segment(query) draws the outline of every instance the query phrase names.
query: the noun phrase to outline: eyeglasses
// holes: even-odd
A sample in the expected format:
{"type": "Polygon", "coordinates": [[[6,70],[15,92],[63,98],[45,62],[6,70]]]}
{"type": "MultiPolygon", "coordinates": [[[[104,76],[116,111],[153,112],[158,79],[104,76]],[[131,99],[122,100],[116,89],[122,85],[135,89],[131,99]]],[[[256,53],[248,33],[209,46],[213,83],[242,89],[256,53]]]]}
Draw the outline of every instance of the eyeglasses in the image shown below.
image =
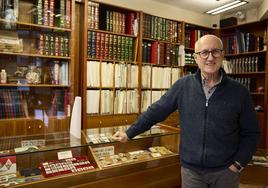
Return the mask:
{"type": "Polygon", "coordinates": [[[207,59],[210,53],[211,53],[214,58],[216,58],[220,57],[223,50],[219,49],[211,49],[213,50],[208,51],[210,50],[204,50],[199,52],[195,52],[195,54],[197,54],[203,59],[207,59]]]}

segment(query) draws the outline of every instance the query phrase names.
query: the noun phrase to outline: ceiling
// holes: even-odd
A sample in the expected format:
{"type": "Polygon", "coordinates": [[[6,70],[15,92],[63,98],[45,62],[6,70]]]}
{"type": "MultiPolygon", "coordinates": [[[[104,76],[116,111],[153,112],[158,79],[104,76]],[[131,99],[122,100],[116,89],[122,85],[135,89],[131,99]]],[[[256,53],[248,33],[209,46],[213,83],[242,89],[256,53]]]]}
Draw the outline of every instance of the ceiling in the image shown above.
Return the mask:
{"type": "MultiPolygon", "coordinates": [[[[232,2],[232,0],[152,0],[158,2],[171,5],[177,7],[185,9],[199,13],[203,13],[211,9],[216,8],[227,3],[232,2]]],[[[257,8],[261,5],[264,0],[245,0],[249,3],[240,7],[235,8],[231,10],[225,12],[224,14],[226,14],[247,9],[250,9],[257,8]]]]}

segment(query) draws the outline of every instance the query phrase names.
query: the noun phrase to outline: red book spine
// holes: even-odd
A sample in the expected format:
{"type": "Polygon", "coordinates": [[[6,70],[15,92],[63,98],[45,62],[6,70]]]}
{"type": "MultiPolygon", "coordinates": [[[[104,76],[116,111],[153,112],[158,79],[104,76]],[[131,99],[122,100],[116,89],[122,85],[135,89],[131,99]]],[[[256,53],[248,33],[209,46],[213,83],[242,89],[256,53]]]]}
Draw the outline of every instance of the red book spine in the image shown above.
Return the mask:
{"type": "MultiPolygon", "coordinates": [[[[126,17],[126,33],[132,35],[134,35],[133,27],[134,23],[135,15],[134,13],[128,13],[126,17]]],[[[145,26],[145,23],[144,24],[145,26]]]]}
{"type": "Polygon", "coordinates": [[[195,30],[192,30],[191,32],[190,43],[190,47],[193,48],[194,48],[196,38],[196,34],[195,30]]]}
{"type": "Polygon", "coordinates": [[[157,64],[158,62],[158,42],[152,42],[151,47],[151,63],[153,64],[157,64]]]}
{"type": "Polygon", "coordinates": [[[66,0],[66,28],[71,28],[71,0],[66,0]]]}

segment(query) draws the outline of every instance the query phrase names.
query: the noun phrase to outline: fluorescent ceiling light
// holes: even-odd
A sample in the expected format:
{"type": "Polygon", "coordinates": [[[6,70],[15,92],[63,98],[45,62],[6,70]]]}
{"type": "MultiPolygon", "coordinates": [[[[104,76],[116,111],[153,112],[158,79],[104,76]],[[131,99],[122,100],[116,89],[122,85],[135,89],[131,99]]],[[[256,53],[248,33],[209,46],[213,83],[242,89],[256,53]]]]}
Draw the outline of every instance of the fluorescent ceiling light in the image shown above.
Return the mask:
{"type": "Polygon", "coordinates": [[[232,2],[219,7],[208,11],[205,13],[209,14],[213,14],[212,15],[218,14],[220,13],[234,8],[245,4],[249,2],[241,0],[237,0],[232,2]]]}

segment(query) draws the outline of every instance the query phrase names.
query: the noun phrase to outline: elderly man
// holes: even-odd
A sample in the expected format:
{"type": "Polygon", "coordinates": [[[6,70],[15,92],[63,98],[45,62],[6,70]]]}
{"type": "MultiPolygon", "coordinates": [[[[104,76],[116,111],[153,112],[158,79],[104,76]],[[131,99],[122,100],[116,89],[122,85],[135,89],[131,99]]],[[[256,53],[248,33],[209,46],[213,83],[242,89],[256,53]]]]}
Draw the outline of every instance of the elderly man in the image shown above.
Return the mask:
{"type": "Polygon", "coordinates": [[[199,68],[195,74],[186,76],[180,79],[156,102],[151,105],[126,132],[118,132],[113,135],[113,139],[124,142],[149,129],[156,123],[162,121],[177,109],[180,114],[180,121],[181,135],[180,152],[182,183],[182,188],[238,188],[239,184],[239,174],[243,168],[250,160],[256,149],[260,136],[260,132],[250,94],[244,86],[237,82],[229,78],[221,67],[224,54],[222,41],[216,35],[205,35],[196,42],[194,57],[199,68]]]}

